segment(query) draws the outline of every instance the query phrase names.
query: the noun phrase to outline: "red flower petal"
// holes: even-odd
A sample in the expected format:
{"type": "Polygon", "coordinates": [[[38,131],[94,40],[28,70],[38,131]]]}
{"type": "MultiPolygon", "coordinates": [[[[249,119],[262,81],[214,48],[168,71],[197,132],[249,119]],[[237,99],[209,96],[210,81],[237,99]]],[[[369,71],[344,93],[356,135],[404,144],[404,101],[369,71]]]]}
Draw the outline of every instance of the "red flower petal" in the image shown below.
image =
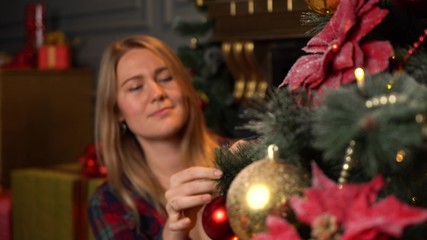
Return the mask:
{"type": "Polygon", "coordinates": [[[285,85],[289,85],[290,90],[294,90],[303,86],[308,85],[313,82],[317,82],[323,80],[323,72],[321,68],[322,55],[312,54],[314,55],[310,55],[304,56],[299,58],[289,71],[287,76],[279,87],[283,87],[285,85]]]}
{"type": "Polygon", "coordinates": [[[395,196],[390,196],[368,208],[363,207],[355,209],[351,209],[349,216],[345,225],[345,230],[342,240],[358,239],[369,231],[375,231],[379,233],[383,233],[389,236],[396,237],[400,237],[404,228],[410,225],[422,222],[427,220],[427,210],[410,206],[400,202],[395,196]]]}
{"type": "Polygon", "coordinates": [[[301,198],[296,196],[291,198],[290,203],[299,220],[307,224],[312,224],[316,218],[324,213],[329,213],[337,218],[339,224],[346,222],[349,208],[351,208],[353,204],[357,204],[357,207],[362,208],[368,208],[376,198],[377,192],[383,187],[383,179],[379,176],[375,178],[370,182],[365,184],[346,184],[341,187],[331,180],[327,178],[315,164],[313,164],[313,178],[312,187],[304,191],[305,198],[301,198]]]}
{"type": "Polygon", "coordinates": [[[298,233],[293,226],[288,223],[282,219],[276,216],[268,216],[266,220],[266,224],[269,230],[269,233],[260,233],[251,239],[254,240],[284,240],[282,239],[291,240],[299,240],[301,239],[298,233]]]}
{"type": "MultiPolygon", "coordinates": [[[[378,7],[379,0],[348,0],[346,1],[341,1],[334,15],[319,34],[315,35],[307,44],[308,45],[302,49],[308,53],[314,53],[311,55],[303,56],[297,60],[279,87],[283,87],[288,84],[290,90],[294,90],[302,87],[308,89],[310,94],[311,89],[317,90],[315,95],[321,95],[323,87],[337,87],[355,81],[354,73],[354,69],[358,67],[366,68],[369,74],[374,74],[386,69],[389,63],[388,59],[392,56],[393,52],[390,43],[384,42],[372,42],[359,46],[359,41],[377,26],[384,18],[388,14],[388,10],[385,10],[378,7]]],[[[316,96],[314,101],[320,97],[316,96]]]]}
{"type": "Polygon", "coordinates": [[[351,41],[358,42],[376,27],[384,18],[388,13],[388,10],[381,9],[376,7],[377,8],[371,9],[368,13],[363,16],[359,16],[360,21],[358,24],[358,26],[354,31],[351,38],[348,40],[351,41]]]}
{"type": "Polygon", "coordinates": [[[335,60],[332,64],[334,72],[335,71],[337,71],[349,68],[354,67],[353,54],[354,45],[350,42],[348,42],[342,47],[340,52],[336,55],[335,60]]]}
{"type": "Polygon", "coordinates": [[[382,71],[388,67],[389,61],[393,54],[393,48],[388,41],[378,41],[376,42],[369,42],[361,46],[364,54],[365,61],[365,66],[370,74],[374,74],[378,73],[382,71]]]}

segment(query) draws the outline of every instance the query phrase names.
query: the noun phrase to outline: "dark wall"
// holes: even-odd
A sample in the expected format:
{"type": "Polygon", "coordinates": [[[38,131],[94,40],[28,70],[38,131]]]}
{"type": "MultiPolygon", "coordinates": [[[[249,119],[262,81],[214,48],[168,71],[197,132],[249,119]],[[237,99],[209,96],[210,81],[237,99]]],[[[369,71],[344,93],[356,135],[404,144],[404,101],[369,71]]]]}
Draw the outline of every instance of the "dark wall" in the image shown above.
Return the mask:
{"type": "MultiPolygon", "coordinates": [[[[201,21],[203,17],[197,10],[191,1],[185,0],[58,0],[45,0],[46,8],[46,22],[47,30],[53,30],[58,29],[65,32],[67,38],[78,43],[73,47],[74,59],[77,64],[88,66],[96,70],[102,51],[110,42],[127,35],[140,33],[149,34],[161,38],[173,48],[189,43],[189,39],[180,36],[172,30],[172,22],[178,17],[194,21],[201,21]]],[[[24,11],[26,4],[34,2],[29,0],[18,0],[14,1],[2,1],[0,11],[0,51],[14,54],[23,48],[25,39],[24,20],[24,11]]]]}

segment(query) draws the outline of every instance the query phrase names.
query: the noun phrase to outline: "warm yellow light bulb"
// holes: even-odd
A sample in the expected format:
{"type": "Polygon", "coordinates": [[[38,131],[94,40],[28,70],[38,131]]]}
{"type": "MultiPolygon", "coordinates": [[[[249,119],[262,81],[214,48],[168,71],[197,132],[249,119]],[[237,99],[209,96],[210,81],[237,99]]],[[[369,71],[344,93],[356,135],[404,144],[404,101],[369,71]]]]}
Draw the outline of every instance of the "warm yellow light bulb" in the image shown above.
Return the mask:
{"type": "Polygon", "coordinates": [[[359,89],[363,89],[364,88],[365,74],[363,69],[359,67],[355,69],[354,74],[356,78],[357,82],[357,87],[358,85],[359,89]]]}
{"type": "Polygon", "coordinates": [[[399,150],[396,155],[396,162],[400,163],[404,161],[405,159],[406,154],[405,151],[401,150],[399,150]]]}
{"type": "Polygon", "coordinates": [[[246,199],[248,206],[252,209],[261,209],[265,208],[268,203],[270,199],[270,191],[268,187],[263,184],[256,184],[252,186],[251,186],[248,191],[246,195],[246,199]]]}

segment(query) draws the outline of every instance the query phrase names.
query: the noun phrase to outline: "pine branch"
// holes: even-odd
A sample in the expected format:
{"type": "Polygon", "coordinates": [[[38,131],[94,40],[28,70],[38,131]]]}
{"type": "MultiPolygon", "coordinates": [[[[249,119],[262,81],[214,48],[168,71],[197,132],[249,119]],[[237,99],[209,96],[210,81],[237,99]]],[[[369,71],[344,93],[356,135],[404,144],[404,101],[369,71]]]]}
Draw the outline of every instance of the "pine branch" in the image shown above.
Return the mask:
{"type": "Polygon", "coordinates": [[[281,160],[293,162],[295,164],[308,166],[310,161],[317,158],[319,154],[312,146],[312,136],[311,131],[312,121],[309,109],[306,105],[308,101],[303,93],[290,92],[285,88],[273,90],[270,94],[270,100],[258,101],[258,108],[247,109],[243,114],[244,117],[252,120],[242,127],[256,133],[261,136],[259,146],[265,149],[269,144],[276,144],[279,148],[279,155],[281,160]]]}
{"type": "Polygon", "coordinates": [[[422,129],[423,125],[414,120],[427,113],[427,89],[413,80],[409,75],[403,73],[394,75],[386,74],[380,74],[366,79],[366,87],[361,91],[354,85],[331,91],[327,95],[323,106],[315,112],[313,131],[315,136],[314,146],[323,152],[323,160],[329,166],[333,166],[337,170],[342,165],[346,147],[351,140],[356,140],[354,159],[358,160],[356,168],[352,172],[358,171],[355,176],[366,176],[370,178],[379,173],[389,176],[399,172],[403,172],[410,166],[416,166],[421,159],[417,155],[417,151],[424,148],[422,129]],[[387,101],[393,95],[399,99],[393,104],[388,103],[369,108],[365,104],[370,100],[381,101],[387,101]],[[404,151],[404,161],[399,164],[395,162],[397,151],[404,151]]]}
{"type": "Polygon", "coordinates": [[[325,16],[318,14],[314,12],[303,12],[301,15],[301,20],[300,18],[301,25],[304,25],[313,26],[313,28],[305,33],[308,35],[314,35],[322,31],[325,26],[329,21],[330,20],[330,16],[325,16]]]}
{"type": "Polygon", "coordinates": [[[221,178],[218,181],[217,187],[220,191],[221,195],[226,196],[228,190],[232,182],[237,175],[242,169],[250,164],[254,161],[259,160],[255,151],[253,151],[253,144],[249,142],[244,144],[238,144],[235,151],[232,152],[228,147],[222,147],[217,150],[215,154],[215,163],[218,168],[222,170],[223,174],[221,178]]]}
{"type": "Polygon", "coordinates": [[[421,83],[425,85],[427,85],[427,51],[427,47],[425,48],[418,48],[414,55],[410,57],[406,65],[405,66],[405,70],[416,80],[421,83]]]}

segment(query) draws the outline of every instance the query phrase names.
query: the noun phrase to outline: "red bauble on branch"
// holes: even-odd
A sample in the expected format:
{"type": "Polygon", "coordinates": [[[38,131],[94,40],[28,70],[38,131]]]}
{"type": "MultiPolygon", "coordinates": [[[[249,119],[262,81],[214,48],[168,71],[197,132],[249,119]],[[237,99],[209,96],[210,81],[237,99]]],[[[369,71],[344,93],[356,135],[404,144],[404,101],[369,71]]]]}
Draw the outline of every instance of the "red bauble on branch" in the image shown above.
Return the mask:
{"type": "Polygon", "coordinates": [[[96,151],[96,145],[94,144],[89,144],[84,151],[83,155],[80,158],[81,167],[83,175],[87,177],[104,177],[106,174],[106,169],[105,167],[100,165],[98,157],[96,151]]]}
{"type": "Polygon", "coordinates": [[[220,196],[212,200],[205,208],[203,212],[202,219],[202,223],[205,231],[208,236],[213,240],[238,240],[230,226],[227,215],[225,203],[226,201],[224,197],[220,196]]]}

